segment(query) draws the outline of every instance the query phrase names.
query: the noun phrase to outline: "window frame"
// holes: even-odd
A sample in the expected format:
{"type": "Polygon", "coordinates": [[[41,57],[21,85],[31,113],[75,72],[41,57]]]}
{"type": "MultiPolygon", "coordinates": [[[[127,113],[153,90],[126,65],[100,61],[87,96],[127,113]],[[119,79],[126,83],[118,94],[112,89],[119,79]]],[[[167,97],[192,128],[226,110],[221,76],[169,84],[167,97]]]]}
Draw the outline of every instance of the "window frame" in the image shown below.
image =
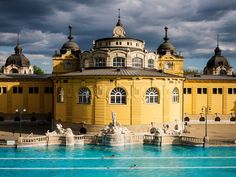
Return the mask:
{"type": "Polygon", "coordinates": [[[102,57],[96,57],[95,60],[95,67],[106,67],[106,59],[102,57]]]}
{"type": "Polygon", "coordinates": [[[154,64],[154,59],[148,59],[148,68],[153,69],[155,67],[154,64]]]}
{"type": "Polygon", "coordinates": [[[58,87],[57,90],[57,103],[63,103],[64,101],[64,89],[62,87],[58,87]]]}
{"type": "Polygon", "coordinates": [[[172,103],[179,103],[179,89],[176,87],[175,87],[172,92],[172,103]]]}
{"type": "Polygon", "coordinates": [[[91,102],[91,92],[89,88],[87,87],[82,87],[79,89],[78,96],[78,104],[90,104],[91,102]]]}
{"type": "Polygon", "coordinates": [[[113,58],[113,67],[125,67],[125,58],[123,57],[117,57],[113,58]],[[118,60],[119,60],[119,61],[118,62],[118,60]]]}
{"type": "Polygon", "coordinates": [[[117,88],[112,89],[109,96],[110,96],[110,104],[115,104],[122,105],[127,104],[127,95],[125,89],[124,89],[120,87],[115,87],[117,88]]]}
{"type": "Polygon", "coordinates": [[[159,90],[158,89],[154,87],[151,87],[146,90],[145,98],[145,102],[148,104],[159,104],[159,96],[160,98],[159,94],[159,90]]]}
{"type": "Polygon", "coordinates": [[[132,59],[132,67],[137,68],[143,68],[143,59],[139,57],[136,57],[132,59]]]}

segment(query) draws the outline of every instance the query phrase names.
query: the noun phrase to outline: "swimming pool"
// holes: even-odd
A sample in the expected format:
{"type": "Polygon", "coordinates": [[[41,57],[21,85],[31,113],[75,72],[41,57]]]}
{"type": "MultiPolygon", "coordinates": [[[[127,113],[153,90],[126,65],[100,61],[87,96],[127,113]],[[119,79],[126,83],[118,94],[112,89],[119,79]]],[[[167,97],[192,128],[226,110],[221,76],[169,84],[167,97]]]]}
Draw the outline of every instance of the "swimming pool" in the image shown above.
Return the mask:
{"type": "Polygon", "coordinates": [[[139,145],[120,147],[105,147],[101,146],[85,145],[86,146],[70,147],[57,146],[19,149],[4,148],[0,149],[0,177],[17,177],[15,176],[26,177],[70,177],[78,176],[115,177],[144,177],[157,176],[164,177],[186,176],[199,177],[205,176],[209,177],[218,176],[225,177],[236,176],[236,147],[221,147],[207,148],[175,146],[164,146],[160,147],[144,145],[146,146],[139,145]]]}

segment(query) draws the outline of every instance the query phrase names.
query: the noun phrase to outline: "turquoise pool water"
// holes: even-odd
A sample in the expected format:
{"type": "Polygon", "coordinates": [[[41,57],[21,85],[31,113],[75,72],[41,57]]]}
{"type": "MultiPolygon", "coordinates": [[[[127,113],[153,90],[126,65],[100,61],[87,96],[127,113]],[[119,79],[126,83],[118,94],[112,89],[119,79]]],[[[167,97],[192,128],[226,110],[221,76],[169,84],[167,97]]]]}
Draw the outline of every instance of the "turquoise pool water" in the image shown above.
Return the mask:
{"type": "Polygon", "coordinates": [[[236,176],[236,147],[205,148],[207,149],[193,147],[171,146],[155,147],[157,146],[144,146],[140,145],[120,147],[109,147],[86,145],[71,148],[59,146],[17,149],[5,148],[0,149],[0,176],[3,177],[55,177],[80,177],[84,176],[93,177],[149,177],[153,176],[154,177],[191,177],[214,177],[218,176],[223,177],[229,177],[236,176]]]}

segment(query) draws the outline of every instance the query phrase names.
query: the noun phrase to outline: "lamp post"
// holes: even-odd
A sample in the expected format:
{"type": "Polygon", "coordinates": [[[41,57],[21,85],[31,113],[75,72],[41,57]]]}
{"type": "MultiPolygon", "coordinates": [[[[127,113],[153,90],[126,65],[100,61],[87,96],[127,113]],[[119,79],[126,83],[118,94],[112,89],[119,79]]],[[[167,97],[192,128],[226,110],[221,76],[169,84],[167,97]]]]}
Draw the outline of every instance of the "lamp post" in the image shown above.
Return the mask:
{"type": "Polygon", "coordinates": [[[211,108],[208,106],[203,106],[202,109],[202,111],[205,115],[205,129],[204,144],[204,148],[208,138],[208,126],[207,122],[208,124],[208,120],[207,116],[210,111],[211,113],[211,108]]]}
{"type": "Polygon", "coordinates": [[[14,110],[17,111],[15,112],[19,114],[20,122],[19,120],[20,130],[20,136],[21,138],[22,127],[21,122],[22,118],[22,114],[26,112],[26,109],[18,109],[14,110]]]}

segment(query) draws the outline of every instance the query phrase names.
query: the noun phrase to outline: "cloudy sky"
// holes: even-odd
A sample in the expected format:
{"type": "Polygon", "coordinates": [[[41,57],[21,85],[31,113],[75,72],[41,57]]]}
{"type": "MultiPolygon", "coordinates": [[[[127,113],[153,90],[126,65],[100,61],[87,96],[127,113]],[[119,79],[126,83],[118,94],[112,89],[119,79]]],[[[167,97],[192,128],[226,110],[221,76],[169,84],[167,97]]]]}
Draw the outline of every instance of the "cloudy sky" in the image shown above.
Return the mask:
{"type": "Polygon", "coordinates": [[[73,33],[75,40],[79,45],[82,50],[90,50],[92,46],[92,40],[112,36],[112,31],[117,21],[118,8],[121,8],[121,20],[125,28],[127,36],[144,40],[146,43],[146,49],[150,51],[155,51],[162,42],[164,33],[163,27],[169,26],[169,36],[176,49],[182,52],[185,58],[185,68],[191,68],[202,69],[208,60],[213,55],[216,44],[216,35],[220,34],[220,47],[223,51],[223,55],[228,58],[232,66],[236,69],[236,0],[134,0],[59,0],[55,1],[45,0],[0,0],[0,65],[4,64],[7,57],[14,52],[17,38],[17,33],[20,32],[20,43],[23,47],[25,55],[30,59],[31,63],[39,66],[47,72],[51,72],[51,58],[55,50],[59,50],[65,41],[67,41],[68,25],[73,25],[73,33]]]}

